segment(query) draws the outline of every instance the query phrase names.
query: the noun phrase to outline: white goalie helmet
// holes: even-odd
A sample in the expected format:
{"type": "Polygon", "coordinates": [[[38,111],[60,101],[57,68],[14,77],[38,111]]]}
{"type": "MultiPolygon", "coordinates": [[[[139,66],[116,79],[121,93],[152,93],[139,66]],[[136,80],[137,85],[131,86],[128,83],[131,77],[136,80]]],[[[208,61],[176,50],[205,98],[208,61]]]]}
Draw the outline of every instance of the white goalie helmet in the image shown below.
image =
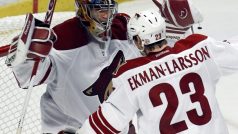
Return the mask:
{"type": "Polygon", "coordinates": [[[160,41],[165,39],[166,37],[166,35],[165,28],[166,30],[165,21],[162,17],[159,10],[145,10],[147,11],[142,11],[135,14],[129,21],[128,25],[127,25],[129,41],[130,40],[132,41],[135,36],[139,36],[140,39],[142,44],[141,44],[143,48],[145,45],[149,45],[160,41]]]}

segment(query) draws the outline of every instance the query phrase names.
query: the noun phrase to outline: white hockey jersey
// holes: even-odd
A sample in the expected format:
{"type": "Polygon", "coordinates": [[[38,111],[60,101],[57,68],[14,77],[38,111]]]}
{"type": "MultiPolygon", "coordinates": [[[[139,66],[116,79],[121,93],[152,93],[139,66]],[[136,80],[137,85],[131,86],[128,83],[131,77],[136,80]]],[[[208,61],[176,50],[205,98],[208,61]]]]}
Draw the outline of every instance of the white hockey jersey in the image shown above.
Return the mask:
{"type": "Polygon", "coordinates": [[[216,84],[221,76],[231,74],[238,71],[238,39],[231,41],[219,42],[209,37],[198,34],[194,34],[189,36],[185,39],[178,41],[173,48],[167,48],[163,51],[159,53],[152,53],[146,57],[142,57],[127,61],[118,71],[113,79],[113,83],[116,89],[94,114],[92,114],[79,131],[80,134],[91,134],[95,133],[100,134],[112,134],[120,132],[131,119],[136,112],[138,116],[138,134],[229,134],[224,120],[221,114],[215,95],[216,84]]]}
{"type": "MultiPolygon", "coordinates": [[[[54,30],[57,35],[57,40],[54,45],[54,48],[49,55],[40,65],[37,74],[35,85],[44,84],[42,83],[48,84],[47,89],[41,99],[41,107],[42,127],[43,133],[52,133],[54,134],[66,128],[75,129],[79,128],[86,119],[95,111],[96,111],[100,103],[105,100],[113,89],[111,82],[113,72],[117,70],[118,65],[125,59],[123,58],[130,59],[140,56],[140,54],[133,44],[128,44],[126,30],[127,20],[123,15],[118,14],[113,21],[112,26],[112,38],[106,42],[100,42],[94,39],[85,29],[78,18],[71,19],[55,27],[54,30]]],[[[29,84],[29,80],[31,73],[33,62],[29,61],[14,68],[14,73],[21,87],[27,87],[29,84]]]]}

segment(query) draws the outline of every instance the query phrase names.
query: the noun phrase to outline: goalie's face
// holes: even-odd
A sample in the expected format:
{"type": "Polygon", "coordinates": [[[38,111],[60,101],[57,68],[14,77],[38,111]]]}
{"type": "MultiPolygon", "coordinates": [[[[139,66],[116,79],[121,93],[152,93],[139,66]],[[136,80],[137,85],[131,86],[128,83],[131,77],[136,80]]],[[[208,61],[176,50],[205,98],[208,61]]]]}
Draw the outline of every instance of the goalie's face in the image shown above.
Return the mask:
{"type": "Polygon", "coordinates": [[[112,20],[114,15],[117,11],[117,3],[113,0],[96,0],[92,1],[76,0],[76,5],[78,9],[77,10],[77,14],[82,20],[83,21],[87,22],[89,25],[87,25],[88,28],[91,33],[95,36],[99,37],[99,35],[100,35],[106,31],[108,31],[110,28],[112,20]]]}
{"type": "Polygon", "coordinates": [[[103,9],[94,9],[90,12],[92,12],[92,15],[95,20],[99,23],[103,24],[104,25],[107,23],[108,19],[112,18],[113,16],[112,17],[113,13],[113,10],[103,9]]]}

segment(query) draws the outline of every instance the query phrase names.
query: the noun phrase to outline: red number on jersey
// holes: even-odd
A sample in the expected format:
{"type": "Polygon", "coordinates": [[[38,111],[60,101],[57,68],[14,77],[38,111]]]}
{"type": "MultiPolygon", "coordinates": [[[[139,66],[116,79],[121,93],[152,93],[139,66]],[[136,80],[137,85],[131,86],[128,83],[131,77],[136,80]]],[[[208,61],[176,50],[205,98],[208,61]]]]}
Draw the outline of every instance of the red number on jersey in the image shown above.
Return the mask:
{"type": "MultiPolygon", "coordinates": [[[[151,99],[152,104],[154,107],[162,105],[162,101],[159,94],[164,93],[166,98],[168,102],[168,105],[160,121],[160,126],[159,126],[161,134],[175,134],[185,130],[188,129],[186,122],[183,120],[179,122],[172,124],[171,123],[173,117],[178,107],[179,103],[179,101],[174,88],[169,84],[167,83],[160,83],[152,88],[149,93],[150,101],[151,99]]],[[[190,99],[192,103],[198,102],[200,104],[202,112],[202,115],[198,115],[197,111],[196,109],[192,109],[188,111],[186,111],[188,118],[193,124],[198,125],[203,125],[207,123],[211,120],[211,111],[208,100],[204,94],[204,88],[203,83],[201,78],[198,74],[194,73],[190,73],[184,76],[183,76],[181,80],[180,81],[180,89],[182,93],[183,94],[190,93],[191,91],[189,85],[189,84],[193,84],[194,90],[195,88],[195,93],[190,95],[190,99]]]]}

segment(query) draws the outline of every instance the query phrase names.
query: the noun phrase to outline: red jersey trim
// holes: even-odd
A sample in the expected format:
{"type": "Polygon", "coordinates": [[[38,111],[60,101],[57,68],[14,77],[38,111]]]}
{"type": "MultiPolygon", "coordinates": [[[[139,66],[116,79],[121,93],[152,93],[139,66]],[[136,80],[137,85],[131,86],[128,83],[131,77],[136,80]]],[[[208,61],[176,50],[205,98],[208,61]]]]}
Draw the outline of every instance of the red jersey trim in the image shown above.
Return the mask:
{"type": "Polygon", "coordinates": [[[105,134],[113,134],[121,132],[115,129],[115,128],[110,125],[110,124],[103,115],[101,109],[101,107],[99,107],[98,111],[94,113],[90,116],[89,121],[91,126],[97,134],[101,134],[102,131],[105,134]]]}
{"type": "Polygon", "coordinates": [[[99,129],[98,129],[96,125],[93,121],[92,114],[89,118],[89,123],[93,130],[98,134],[102,134],[99,129]]]}

